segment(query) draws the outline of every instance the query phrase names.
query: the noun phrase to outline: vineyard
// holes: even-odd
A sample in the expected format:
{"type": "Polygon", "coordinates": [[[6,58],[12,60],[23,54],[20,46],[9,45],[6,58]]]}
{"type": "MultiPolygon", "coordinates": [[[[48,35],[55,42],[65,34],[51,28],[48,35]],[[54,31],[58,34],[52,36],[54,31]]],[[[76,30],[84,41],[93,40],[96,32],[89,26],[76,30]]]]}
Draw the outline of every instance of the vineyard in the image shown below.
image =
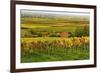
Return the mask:
{"type": "Polygon", "coordinates": [[[22,61],[25,62],[36,62],[41,61],[39,62],[46,61],[58,61],[63,60],[61,61],[66,60],[79,60],[88,59],[89,57],[89,37],[76,37],[72,38],[66,38],[68,39],[64,38],[24,38],[23,37],[21,46],[22,50],[22,58],[23,56],[22,61]],[[23,60],[26,59],[28,60],[23,60]]]}
{"type": "Polygon", "coordinates": [[[28,15],[28,12],[27,15],[21,15],[21,62],[25,62],[23,63],[30,62],[39,62],[56,61],[60,61],[77,60],[84,60],[89,59],[89,47],[90,43],[89,30],[89,17],[87,16],[77,16],[69,15],[71,16],[65,15],[67,16],[59,15],[53,15],[52,13],[51,17],[49,14],[45,14],[47,15],[41,13],[40,17],[39,14],[34,14],[28,15]]]}

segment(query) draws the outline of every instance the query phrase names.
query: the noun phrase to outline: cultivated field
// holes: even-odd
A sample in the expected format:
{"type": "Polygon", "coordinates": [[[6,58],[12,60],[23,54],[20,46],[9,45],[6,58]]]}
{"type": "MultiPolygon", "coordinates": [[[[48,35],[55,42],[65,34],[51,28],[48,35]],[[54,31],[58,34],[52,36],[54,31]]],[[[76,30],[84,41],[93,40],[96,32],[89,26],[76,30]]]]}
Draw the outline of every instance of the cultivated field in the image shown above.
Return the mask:
{"type": "Polygon", "coordinates": [[[87,16],[63,16],[59,17],[53,16],[52,17],[48,16],[48,17],[44,15],[45,16],[40,16],[36,17],[36,15],[31,17],[25,15],[21,17],[21,62],[39,62],[52,61],[56,61],[73,60],[84,60],[89,59],[89,17],[87,16]]]}

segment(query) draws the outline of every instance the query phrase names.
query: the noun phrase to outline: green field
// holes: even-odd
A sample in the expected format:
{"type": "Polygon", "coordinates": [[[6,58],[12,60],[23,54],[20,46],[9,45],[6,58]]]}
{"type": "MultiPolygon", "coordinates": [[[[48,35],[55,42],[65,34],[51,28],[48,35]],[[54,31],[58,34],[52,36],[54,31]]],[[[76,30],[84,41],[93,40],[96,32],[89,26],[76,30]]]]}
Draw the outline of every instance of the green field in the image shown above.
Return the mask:
{"type": "Polygon", "coordinates": [[[36,14],[28,15],[25,16],[25,14],[21,16],[21,61],[22,63],[31,62],[40,62],[53,61],[76,60],[84,60],[89,59],[89,16],[75,16],[71,15],[61,16],[51,15],[53,16],[42,14],[40,16],[36,14]],[[61,34],[62,33],[64,34],[61,34]],[[71,35],[68,35],[69,34],[71,35]]]}

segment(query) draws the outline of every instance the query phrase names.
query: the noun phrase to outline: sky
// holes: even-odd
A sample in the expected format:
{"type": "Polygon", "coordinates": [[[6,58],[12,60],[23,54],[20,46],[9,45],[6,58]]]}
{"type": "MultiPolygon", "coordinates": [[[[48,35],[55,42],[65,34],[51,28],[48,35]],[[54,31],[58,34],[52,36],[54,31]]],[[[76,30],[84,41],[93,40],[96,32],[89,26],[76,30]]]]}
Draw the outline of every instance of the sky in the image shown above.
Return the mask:
{"type": "Polygon", "coordinates": [[[89,16],[90,13],[88,12],[77,12],[63,11],[54,11],[40,10],[28,10],[22,9],[21,11],[21,15],[46,15],[50,16],[48,15],[53,16],[69,16],[67,15],[72,16],[89,16]]]}

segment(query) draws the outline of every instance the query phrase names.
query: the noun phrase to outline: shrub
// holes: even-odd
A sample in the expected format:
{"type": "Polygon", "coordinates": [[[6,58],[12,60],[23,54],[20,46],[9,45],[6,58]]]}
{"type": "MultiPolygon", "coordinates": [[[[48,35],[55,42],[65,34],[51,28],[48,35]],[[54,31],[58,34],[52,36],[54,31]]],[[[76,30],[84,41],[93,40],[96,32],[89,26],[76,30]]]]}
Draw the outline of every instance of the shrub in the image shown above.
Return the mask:
{"type": "Polygon", "coordinates": [[[74,36],[78,37],[85,36],[89,36],[89,26],[85,26],[82,28],[78,28],[80,27],[76,28],[74,36]]]}

